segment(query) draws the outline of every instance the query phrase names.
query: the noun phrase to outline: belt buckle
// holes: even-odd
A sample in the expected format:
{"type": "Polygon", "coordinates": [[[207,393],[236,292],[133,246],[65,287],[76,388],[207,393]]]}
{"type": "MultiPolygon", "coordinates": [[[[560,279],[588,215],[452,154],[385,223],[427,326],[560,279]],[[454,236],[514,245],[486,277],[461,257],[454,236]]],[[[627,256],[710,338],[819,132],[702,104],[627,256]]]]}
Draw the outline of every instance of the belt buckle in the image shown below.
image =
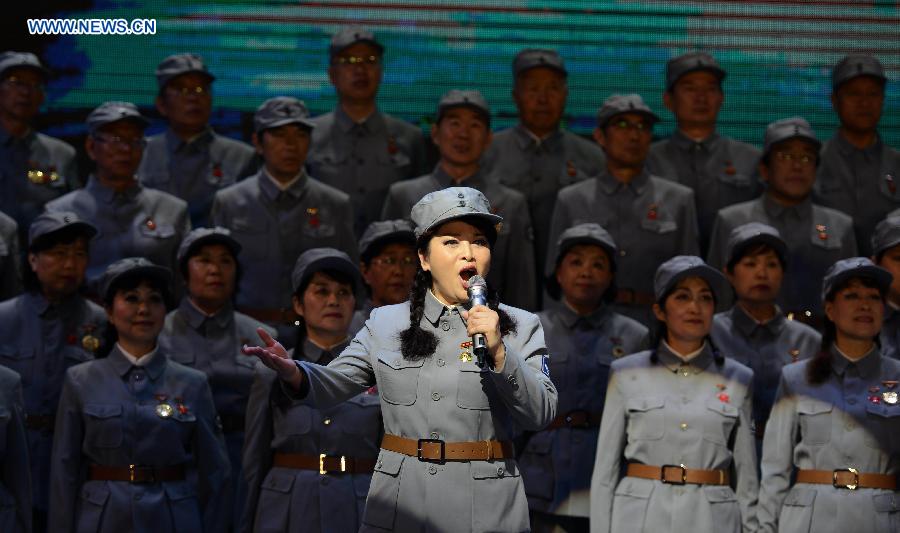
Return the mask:
{"type": "Polygon", "coordinates": [[[417,444],[417,459],[420,461],[437,463],[441,464],[445,462],[445,441],[438,439],[418,439],[417,444]],[[422,458],[422,447],[423,443],[431,443],[440,445],[440,457],[436,459],[422,458]]]}
{"type": "Polygon", "coordinates": [[[832,483],[835,488],[840,488],[847,489],[852,491],[857,489],[859,485],[859,473],[857,469],[849,467],[845,469],[837,469],[833,471],[833,483],[832,483]],[[854,475],[854,479],[853,483],[839,484],[837,481],[838,474],[842,472],[846,472],[850,473],[854,475]]]}
{"type": "Polygon", "coordinates": [[[686,467],[682,464],[667,464],[661,466],[660,477],[661,482],[665,484],[683,485],[686,484],[686,467]],[[680,469],[681,475],[680,480],[668,480],[665,475],[666,469],[680,469]]]}
{"type": "MultiPolygon", "coordinates": [[[[325,469],[324,462],[326,458],[326,454],[323,453],[319,455],[319,475],[324,475],[329,472],[325,469]]],[[[340,472],[345,474],[346,470],[346,457],[342,455],[339,459],[340,459],[340,472]]]]}
{"type": "Polygon", "coordinates": [[[129,474],[129,482],[131,483],[135,483],[136,481],[136,465],[132,464],[128,464],[129,474]]]}

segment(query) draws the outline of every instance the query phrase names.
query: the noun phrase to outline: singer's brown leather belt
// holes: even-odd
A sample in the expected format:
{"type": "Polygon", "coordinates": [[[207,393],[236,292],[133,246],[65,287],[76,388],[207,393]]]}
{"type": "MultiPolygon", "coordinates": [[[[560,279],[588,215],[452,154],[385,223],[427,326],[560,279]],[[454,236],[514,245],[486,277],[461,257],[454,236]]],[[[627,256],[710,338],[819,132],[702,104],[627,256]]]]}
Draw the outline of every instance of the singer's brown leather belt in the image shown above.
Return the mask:
{"type": "Polygon", "coordinates": [[[591,412],[583,410],[574,410],[566,414],[558,416],[548,425],[546,429],[556,429],[564,427],[583,428],[599,427],[602,415],[600,411],[591,412]]]}
{"type": "Polygon", "coordinates": [[[799,470],[797,476],[796,483],[802,483],[832,485],[837,488],[842,488],[852,490],[859,488],[871,488],[891,490],[897,490],[897,477],[893,475],[868,473],[861,473],[853,468],[832,470],[799,470]]]}
{"type": "Polygon", "coordinates": [[[351,474],[372,473],[376,463],[376,459],[358,459],[342,456],[327,456],[323,453],[318,456],[295,453],[274,453],[273,466],[296,469],[317,471],[321,474],[332,474],[347,473],[351,474]]]}
{"type": "Polygon", "coordinates": [[[299,319],[299,315],[296,314],[293,309],[285,308],[254,308],[240,307],[238,311],[258,320],[262,322],[292,325],[299,319]]]}
{"type": "Polygon", "coordinates": [[[716,485],[728,485],[730,481],[729,471],[723,470],[688,469],[683,465],[669,465],[655,466],[636,463],[629,463],[627,469],[626,476],[662,481],[663,483],[680,485],[687,484],[716,485]]]}
{"type": "Polygon", "coordinates": [[[491,440],[463,442],[447,442],[436,439],[412,439],[385,434],[381,443],[382,449],[399,453],[417,458],[421,461],[441,462],[448,461],[464,461],[483,460],[506,459],[514,457],[514,448],[512,442],[491,440]]]}
{"type": "Polygon", "coordinates": [[[138,465],[118,466],[112,466],[92,464],[89,468],[88,480],[123,481],[134,483],[151,483],[173,481],[180,481],[185,479],[185,465],[161,466],[142,466],[138,465]]]}

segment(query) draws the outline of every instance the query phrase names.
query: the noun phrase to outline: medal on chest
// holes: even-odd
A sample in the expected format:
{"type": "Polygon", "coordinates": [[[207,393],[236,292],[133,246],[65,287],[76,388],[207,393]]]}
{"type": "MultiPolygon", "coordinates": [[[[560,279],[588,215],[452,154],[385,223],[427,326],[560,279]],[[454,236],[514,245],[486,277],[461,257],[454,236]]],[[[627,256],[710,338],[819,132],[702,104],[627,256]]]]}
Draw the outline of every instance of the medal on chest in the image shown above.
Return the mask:
{"type": "Polygon", "coordinates": [[[460,346],[461,352],[459,356],[459,360],[465,363],[471,362],[473,360],[470,350],[472,346],[472,341],[461,342],[460,346]]]}
{"type": "Polygon", "coordinates": [[[167,395],[163,394],[158,394],[154,396],[158,403],[155,409],[155,412],[157,416],[163,419],[166,419],[170,417],[174,414],[174,410],[172,406],[167,402],[167,395]]]}
{"type": "Polygon", "coordinates": [[[85,324],[83,327],[85,333],[81,340],[81,344],[84,349],[93,353],[99,349],[100,345],[100,339],[93,334],[96,328],[95,324],[85,324]]]}
{"type": "Polygon", "coordinates": [[[307,218],[307,222],[310,227],[314,228],[318,228],[320,226],[319,209],[314,207],[310,207],[306,209],[307,218]]]}
{"type": "Polygon", "coordinates": [[[883,386],[887,388],[888,390],[882,392],[882,399],[886,404],[891,405],[897,405],[900,398],[898,398],[898,392],[894,389],[897,387],[898,381],[892,380],[882,381],[883,386]]]}

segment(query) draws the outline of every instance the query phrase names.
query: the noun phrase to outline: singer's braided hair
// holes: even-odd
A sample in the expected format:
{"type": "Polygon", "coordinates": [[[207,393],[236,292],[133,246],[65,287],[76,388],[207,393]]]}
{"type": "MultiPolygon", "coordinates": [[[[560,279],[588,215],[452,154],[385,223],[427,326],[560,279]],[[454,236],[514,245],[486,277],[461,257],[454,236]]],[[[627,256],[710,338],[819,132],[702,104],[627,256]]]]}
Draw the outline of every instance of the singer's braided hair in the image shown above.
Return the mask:
{"type": "MultiPolygon", "coordinates": [[[[430,272],[425,271],[418,265],[410,293],[410,324],[408,328],[399,333],[401,352],[404,358],[410,360],[424,359],[433,354],[437,348],[439,340],[433,332],[423,329],[420,325],[424,312],[425,300],[427,292],[432,287],[432,277],[430,272]]],[[[499,296],[497,291],[488,286],[488,307],[499,314],[499,327],[501,336],[517,332],[517,325],[513,318],[503,310],[499,308],[499,296]]],[[[477,227],[486,234],[492,246],[496,237],[496,232],[493,227],[486,224],[476,218],[465,218],[464,221],[477,227]]],[[[421,236],[417,241],[417,249],[423,253],[427,253],[427,247],[434,233],[428,233],[421,236]]]]}

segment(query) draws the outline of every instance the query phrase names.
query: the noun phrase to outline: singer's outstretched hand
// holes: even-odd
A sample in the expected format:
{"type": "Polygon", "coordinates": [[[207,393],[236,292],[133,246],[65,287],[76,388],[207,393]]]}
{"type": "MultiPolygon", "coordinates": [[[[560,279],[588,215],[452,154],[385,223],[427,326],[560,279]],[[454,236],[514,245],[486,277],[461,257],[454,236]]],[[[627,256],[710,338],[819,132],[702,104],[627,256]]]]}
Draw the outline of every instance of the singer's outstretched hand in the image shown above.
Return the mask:
{"type": "Polygon", "coordinates": [[[246,355],[250,355],[257,356],[263,364],[277,373],[279,378],[286,382],[295,389],[299,389],[302,382],[302,374],[288,354],[286,349],[278,342],[263,328],[257,328],[257,332],[265,347],[243,345],[242,352],[246,355]]]}
{"type": "Polygon", "coordinates": [[[485,335],[485,340],[489,354],[492,360],[495,371],[500,372],[503,368],[505,361],[505,348],[502,342],[499,324],[499,316],[497,312],[484,305],[475,305],[470,310],[462,312],[462,318],[467,322],[467,333],[470,337],[478,333],[485,335]]]}

